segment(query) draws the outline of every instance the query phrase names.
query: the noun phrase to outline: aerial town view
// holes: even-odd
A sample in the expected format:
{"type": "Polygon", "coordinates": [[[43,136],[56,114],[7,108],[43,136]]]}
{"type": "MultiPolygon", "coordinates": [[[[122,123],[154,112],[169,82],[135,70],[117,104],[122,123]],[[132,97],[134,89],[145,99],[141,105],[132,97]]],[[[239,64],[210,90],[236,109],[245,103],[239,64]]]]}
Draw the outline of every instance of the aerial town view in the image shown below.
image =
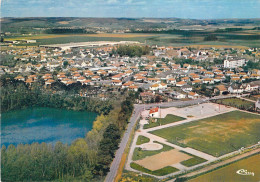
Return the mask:
{"type": "Polygon", "coordinates": [[[70,0],[66,1],[58,0],[2,0],[1,5],[0,81],[1,111],[1,181],[6,182],[26,181],[81,182],[241,182],[260,182],[260,0],[189,0],[185,1],[175,0],[70,0]]]}

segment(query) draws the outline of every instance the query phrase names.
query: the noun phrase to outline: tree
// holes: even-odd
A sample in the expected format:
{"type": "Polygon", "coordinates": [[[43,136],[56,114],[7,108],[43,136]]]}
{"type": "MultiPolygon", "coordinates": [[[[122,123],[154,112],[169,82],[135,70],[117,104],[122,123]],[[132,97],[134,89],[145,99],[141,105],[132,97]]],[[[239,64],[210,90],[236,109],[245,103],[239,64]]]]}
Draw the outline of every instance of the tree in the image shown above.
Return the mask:
{"type": "Polygon", "coordinates": [[[157,95],[155,98],[155,103],[159,103],[161,99],[161,97],[157,95]]]}
{"type": "Polygon", "coordinates": [[[214,41],[218,40],[217,36],[212,34],[209,35],[204,38],[204,41],[214,41]]]}
{"type": "Polygon", "coordinates": [[[201,91],[205,92],[206,90],[206,86],[207,85],[203,84],[201,86],[201,91]]]}
{"type": "Polygon", "coordinates": [[[68,61],[64,61],[63,63],[63,67],[66,68],[67,68],[68,64],[69,65],[68,61]]]}
{"type": "Polygon", "coordinates": [[[109,170],[110,165],[113,159],[115,152],[118,148],[118,144],[120,139],[120,132],[117,126],[113,124],[110,124],[106,129],[103,135],[103,138],[100,143],[100,146],[98,154],[98,160],[97,165],[95,169],[101,176],[106,175],[109,170]]]}

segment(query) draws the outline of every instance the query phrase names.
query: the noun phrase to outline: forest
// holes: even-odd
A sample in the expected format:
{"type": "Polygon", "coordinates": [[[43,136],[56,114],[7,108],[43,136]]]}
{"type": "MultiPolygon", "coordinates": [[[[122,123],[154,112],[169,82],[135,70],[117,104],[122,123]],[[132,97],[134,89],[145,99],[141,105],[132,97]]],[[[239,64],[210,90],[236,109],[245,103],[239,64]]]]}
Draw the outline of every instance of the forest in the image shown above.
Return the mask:
{"type": "Polygon", "coordinates": [[[115,50],[114,48],[112,51],[113,54],[117,53],[118,54],[122,57],[122,56],[126,56],[126,55],[130,57],[132,57],[136,56],[141,57],[143,55],[145,55],[149,53],[150,52],[150,48],[148,46],[144,46],[130,45],[122,45],[124,46],[120,46],[115,50]]]}
{"type": "Polygon", "coordinates": [[[1,98],[2,99],[1,106],[3,111],[36,106],[61,108],[94,111],[100,114],[94,122],[92,130],[86,134],[85,138],[79,138],[69,145],[58,142],[54,145],[44,143],[22,144],[15,146],[11,144],[7,147],[3,145],[1,149],[1,173],[2,181],[78,181],[102,181],[108,172],[111,163],[113,159],[122,135],[133,110],[133,105],[134,95],[130,93],[120,105],[92,99],[73,96],[55,94],[41,90],[38,85],[33,85],[30,88],[20,82],[16,82],[8,80],[1,80],[2,91],[1,98]]]}
{"type": "Polygon", "coordinates": [[[54,93],[50,90],[42,89],[43,86],[39,83],[33,83],[31,87],[30,87],[23,82],[15,80],[11,78],[5,78],[1,77],[1,108],[2,112],[4,112],[17,109],[21,109],[29,107],[45,107],[62,108],[72,110],[84,111],[85,110],[93,112],[96,112],[100,114],[108,114],[112,108],[112,100],[103,101],[98,99],[94,99],[85,97],[81,97],[77,95],[73,94],[69,92],[58,92],[54,93]]]}

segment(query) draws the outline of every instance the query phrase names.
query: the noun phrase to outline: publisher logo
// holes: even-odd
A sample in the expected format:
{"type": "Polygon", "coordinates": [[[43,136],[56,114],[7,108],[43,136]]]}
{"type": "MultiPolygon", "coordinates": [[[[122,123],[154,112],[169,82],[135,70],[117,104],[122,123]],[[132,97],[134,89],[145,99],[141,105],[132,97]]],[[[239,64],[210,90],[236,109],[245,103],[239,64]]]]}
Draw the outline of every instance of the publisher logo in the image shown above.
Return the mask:
{"type": "Polygon", "coordinates": [[[239,169],[236,173],[240,175],[250,175],[254,176],[254,172],[250,172],[245,169],[239,169]]]}

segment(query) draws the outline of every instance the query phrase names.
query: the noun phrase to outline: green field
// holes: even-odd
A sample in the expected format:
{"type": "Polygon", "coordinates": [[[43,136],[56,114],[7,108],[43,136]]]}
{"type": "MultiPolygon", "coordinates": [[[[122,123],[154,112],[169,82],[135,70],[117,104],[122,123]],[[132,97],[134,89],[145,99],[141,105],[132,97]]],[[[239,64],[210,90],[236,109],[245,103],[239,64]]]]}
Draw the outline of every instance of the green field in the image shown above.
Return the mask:
{"type": "Polygon", "coordinates": [[[221,168],[209,173],[205,174],[193,179],[189,180],[189,182],[238,182],[259,182],[260,180],[260,167],[259,169],[260,154],[258,154],[231,164],[227,166],[221,168]],[[254,176],[250,175],[240,175],[236,173],[236,172],[241,169],[245,169],[249,172],[254,172],[254,176]]]}
{"type": "Polygon", "coordinates": [[[139,145],[146,143],[147,143],[151,140],[150,139],[141,135],[140,135],[137,140],[136,144],[139,145]]]}
{"type": "Polygon", "coordinates": [[[180,152],[182,152],[193,157],[193,158],[186,160],[181,162],[181,164],[187,167],[191,167],[196,165],[207,161],[207,160],[191,154],[183,151],[180,152]]]}
{"type": "Polygon", "coordinates": [[[229,98],[225,99],[221,99],[215,101],[217,102],[215,103],[222,104],[229,106],[235,107],[241,109],[246,109],[253,108],[255,107],[255,103],[253,102],[249,102],[251,101],[244,100],[237,98],[229,98]]]}
{"type": "MultiPolygon", "coordinates": [[[[97,33],[96,36],[87,36],[89,35],[84,36],[75,34],[68,35],[60,34],[55,34],[55,36],[52,34],[40,34],[28,36],[21,37],[19,34],[18,36],[6,37],[6,40],[10,39],[14,40],[23,38],[26,39],[33,39],[37,40],[37,43],[29,44],[19,44],[17,45],[35,46],[47,44],[58,44],[74,42],[102,41],[137,41],[151,45],[156,44],[162,46],[177,46],[175,47],[182,46],[201,46],[205,45],[214,46],[219,46],[223,47],[227,46],[234,47],[240,46],[253,47],[259,47],[260,43],[260,39],[256,39],[254,40],[250,39],[246,39],[237,37],[226,37],[220,40],[214,41],[205,41],[203,40],[207,33],[203,34],[189,36],[187,37],[183,35],[175,34],[155,34],[143,33],[144,36],[134,37],[134,33],[130,34],[125,34],[125,36],[117,37],[116,38],[113,34],[109,34],[112,36],[100,36],[97,33]],[[45,38],[40,37],[45,35],[45,38]],[[133,36],[126,36],[131,35],[133,36]]],[[[136,33],[137,36],[141,34],[136,33]]]]}
{"type": "Polygon", "coordinates": [[[162,152],[168,151],[174,149],[174,148],[164,144],[159,143],[160,142],[156,142],[154,143],[158,143],[162,145],[163,145],[163,148],[160,150],[151,151],[147,150],[143,150],[140,148],[139,147],[135,148],[132,159],[135,161],[138,160],[140,160],[146,157],[158,154],[162,152]]]}
{"type": "Polygon", "coordinates": [[[148,124],[144,125],[144,127],[142,128],[146,129],[158,126],[167,124],[179,121],[186,119],[185,118],[169,114],[164,118],[157,118],[157,122],[151,122],[148,124]]]}
{"type": "Polygon", "coordinates": [[[154,175],[159,176],[163,176],[171,173],[176,172],[179,170],[175,168],[170,166],[165,167],[161,169],[154,171],[152,171],[141,166],[133,162],[130,164],[131,168],[132,168],[137,170],[143,172],[154,175]]]}
{"type": "Polygon", "coordinates": [[[239,149],[242,147],[247,147],[257,143],[260,137],[260,117],[259,115],[238,111],[233,111],[228,113],[227,113],[184,124],[178,126],[165,128],[160,130],[153,131],[152,134],[157,135],[166,139],[170,142],[178,145],[190,147],[217,157],[231,152],[239,149]]]}

